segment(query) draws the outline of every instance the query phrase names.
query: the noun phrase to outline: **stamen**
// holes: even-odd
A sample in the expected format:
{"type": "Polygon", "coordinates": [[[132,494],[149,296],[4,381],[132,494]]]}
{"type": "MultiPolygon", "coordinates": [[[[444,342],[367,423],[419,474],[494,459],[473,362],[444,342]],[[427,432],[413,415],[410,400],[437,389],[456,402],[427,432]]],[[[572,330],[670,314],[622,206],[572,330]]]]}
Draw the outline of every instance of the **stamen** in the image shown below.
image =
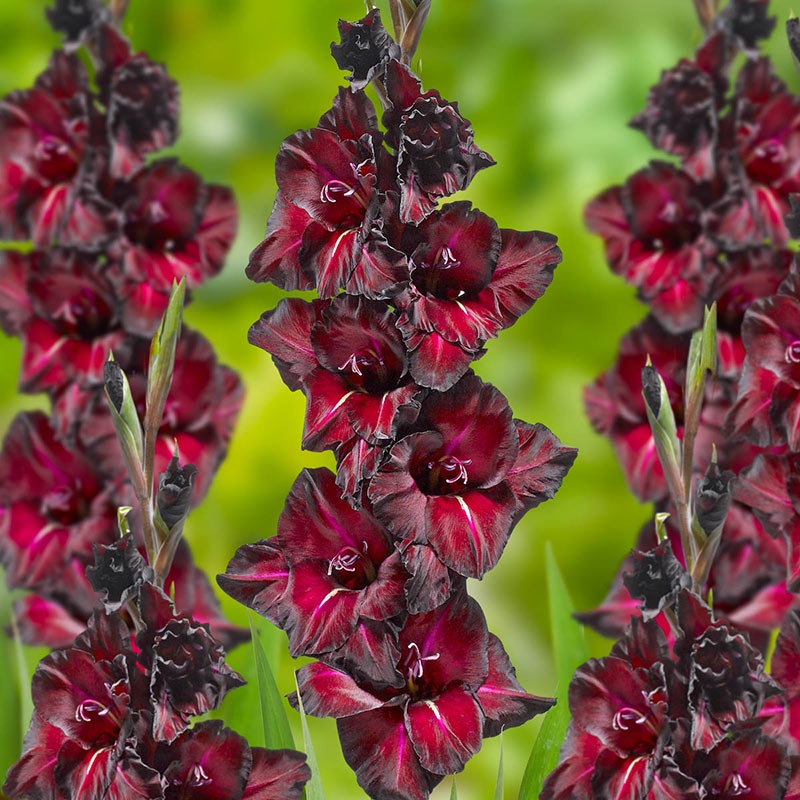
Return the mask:
{"type": "Polygon", "coordinates": [[[435,266],[439,269],[450,269],[459,266],[461,262],[455,256],[449,246],[443,245],[438,252],[435,261],[435,266]]]}
{"type": "Polygon", "coordinates": [[[198,763],[195,763],[192,768],[189,776],[186,785],[196,787],[205,785],[212,782],[210,777],[205,772],[202,765],[198,763]]]}
{"type": "Polygon", "coordinates": [[[146,211],[148,219],[151,224],[156,224],[164,221],[169,215],[163,205],[157,200],[151,200],[146,207],[146,211]]]}
{"type": "Polygon", "coordinates": [[[416,643],[412,642],[407,646],[411,653],[409,664],[406,673],[408,680],[419,680],[423,675],[423,662],[438,660],[440,656],[439,652],[425,657],[421,656],[420,651],[416,643]]]}
{"type": "Polygon", "coordinates": [[[91,722],[94,717],[101,717],[107,715],[110,711],[110,707],[103,705],[95,700],[87,700],[80,703],[77,707],[75,713],[75,720],[79,722],[91,722]]]}
{"type": "Polygon", "coordinates": [[[785,361],[788,363],[800,363],[800,340],[795,340],[785,349],[785,361]]]}
{"type": "Polygon", "coordinates": [[[320,201],[328,203],[334,203],[340,198],[336,196],[347,197],[351,196],[356,193],[356,188],[347,184],[339,179],[334,179],[325,183],[320,190],[320,201]]]}
{"type": "Polygon", "coordinates": [[[373,351],[369,349],[366,353],[362,351],[352,353],[338,368],[341,371],[348,370],[359,377],[363,376],[363,368],[371,367],[377,364],[379,367],[383,367],[385,363],[383,358],[373,351]]]}
{"type": "Polygon", "coordinates": [[[359,360],[355,352],[349,356],[349,358],[337,368],[341,371],[347,369],[348,369],[353,373],[360,376],[363,374],[358,363],[359,360]]]}
{"type": "Polygon", "coordinates": [[[648,718],[643,714],[630,707],[626,707],[619,710],[614,716],[612,722],[612,729],[626,731],[630,729],[631,724],[638,725],[645,723],[648,718]]]}
{"type": "Polygon", "coordinates": [[[466,466],[472,464],[472,459],[460,459],[451,455],[441,457],[438,461],[433,460],[428,463],[428,469],[432,470],[438,462],[443,472],[449,474],[445,479],[445,483],[450,484],[461,482],[466,485],[468,481],[468,475],[466,466]]]}
{"type": "Polygon", "coordinates": [[[345,548],[330,560],[327,573],[330,577],[334,569],[349,572],[355,572],[355,565],[362,556],[351,548],[345,548]]]}
{"type": "Polygon", "coordinates": [[[730,776],[728,789],[729,793],[735,796],[750,793],[750,787],[749,787],[738,772],[735,772],[730,776]]]}

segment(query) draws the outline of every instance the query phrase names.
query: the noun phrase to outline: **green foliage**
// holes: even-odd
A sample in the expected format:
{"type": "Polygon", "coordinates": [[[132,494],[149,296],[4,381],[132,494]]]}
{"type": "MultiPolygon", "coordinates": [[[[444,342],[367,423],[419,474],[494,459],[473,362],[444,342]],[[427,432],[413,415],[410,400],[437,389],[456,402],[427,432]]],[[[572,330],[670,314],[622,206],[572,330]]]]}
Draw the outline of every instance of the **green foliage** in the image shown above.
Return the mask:
{"type": "Polygon", "coordinates": [[[493,797],[496,800],[503,800],[504,786],[504,775],[503,744],[503,735],[501,731],[499,738],[500,740],[500,752],[498,764],[497,780],[493,797]]]}
{"type": "Polygon", "coordinates": [[[557,703],[546,715],[530,756],[520,789],[518,800],[534,800],[538,798],[545,778],[555,768],[570,718],[568,699],[569,684],[576,667],[590,658],[582,627],[572,617],[573,610],[568,592],[549,543],[546,550],[548,596],[553,648],[558,682],[556,695],[557,703]]]}
{"type": "Polygon", "coordinates": [[[299,689],[295,677],[295,684],[297,695],[298,708],[300,715],[304,744],[308,765],[311,771],[311,777],[305,788],[304,793],[305,800],[325,800],[325,796],[323,791],[320,773],[315,751],[311,739],[299,689]]]}
{"type": "Polygon", "coordinates": [[[261,640],[260,629],[253,614],[249,614],[250,626],[257,678],[259,699],[264,732],[264,746],[269,749],[294,749],[295,746],[286,712],[284,699],[279,692],[270,664],[261,640]]]}

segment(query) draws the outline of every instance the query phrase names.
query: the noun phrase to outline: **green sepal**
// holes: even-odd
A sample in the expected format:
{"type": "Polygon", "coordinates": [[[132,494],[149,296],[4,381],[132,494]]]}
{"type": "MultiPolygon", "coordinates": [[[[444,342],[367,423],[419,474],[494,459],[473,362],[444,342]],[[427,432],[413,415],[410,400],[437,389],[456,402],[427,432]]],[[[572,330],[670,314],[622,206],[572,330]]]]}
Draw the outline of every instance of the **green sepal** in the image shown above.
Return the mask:
{"type": "Polygon", "coordinates": [[[705,309],[703,327],[692,335],[687,363],[685,394],[687,407],[702,403],[706,380],[709,373],[713,378],[716,374],[717,362],[717,320],[716,303],[705,309]]]}
{"type": "Polygon", "coordinates": [[[410,63],[417,49],[421,35],[431,7],[431,0],[423,0],[413,11],[406,24],[400,44],[402,55],[406,63],[410,63]]]}
{"type": "Polygon", "coordinates": [[[120,536],[120,538],[123,538],[131,533],[130,524],[129,525],[128,515],[133,508],[130,506],[121,506],[117,508],[117,524],[120,536]]]}
{"type": "Polygon", "coordinates": [[[643,387],[642,395],[645,401],[646,414],[653,435],[654,443],[672,495],[676,502],[684,498],[685,491],[683,484],[681,468],[682,456],[682,447],[677,435],[676,421],[663,378],[653,366],[648,355],[646,366],[642,371],[643,387]]]}
{"type": "Polygon", "coordinates": [[[173,284],[167,308],[151,343],[148,373],[146,408],[144,424],[147,442],[154,444],[157,433],[161,425],[164,409],[171,385],[176,349],[181,327],[186,288],[185,277],[178,284],[173,284]]]}
{"type": "Polygon", "coordinates": [[[113,358],[113,354],[109,352],[109,357],[104,367],[104,386],[110,412],[120,446],[136,495],[143,496],[147,493],[143,467],[143,434],[141,424],[133,401],[129,383],[126,374],[113,358]]]}
{"type": "Polygon", "coordinates": [[[666,522],[670,515],[668,512],[660,512],[655,514],[654,520],[655,524],[655,528],[658,544],[668,540],[668,535],[666,529],[666,522]]]}

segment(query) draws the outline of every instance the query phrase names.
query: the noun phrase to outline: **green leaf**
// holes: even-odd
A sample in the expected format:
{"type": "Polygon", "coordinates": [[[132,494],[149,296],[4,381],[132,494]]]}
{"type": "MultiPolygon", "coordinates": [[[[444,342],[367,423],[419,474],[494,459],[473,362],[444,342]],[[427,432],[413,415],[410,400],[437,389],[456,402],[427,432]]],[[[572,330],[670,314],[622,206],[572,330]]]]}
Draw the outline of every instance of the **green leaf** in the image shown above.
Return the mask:
{"type": "Polygon", "coordinates": [[[256,667],[257,681],[264,733],[264,746],[269,749],[294,749],[294,743],[287,715],[285,709],[284,700],[279,691],[272,671],[261,641],[260,631],[253,614],[249,612],[249,619],[256,667]]]}
{"type": "Polygon", "coordinates": [[[323,790],[318,766],[306,719],[296,675],[295,672],[295,678],[296,694],[301,721],[301,725],[304,741],[304,745],[307,758],[307,763],[311,771],[311,777],[304,790],[304,794],[305,800],[325,800],[325,795],[323,790]]]}
{"type": "Polygon", "coordinates": [[[24,648],[16,621],[12,612],[11,619],[11,625],[13,633],[19,701],[19,731],[26,731],[34,713],[34,707],[31,694],[30,675],[24,648]]]}
{"type": "Polygon", "coordinates": [[[497,780],[494,795],[494,800],[503,800],[504,794],[504,777],[503,748],[503,735],[501,730],[500,735],[500,751],[498,769],[497,780]]]}
{"type": "Polygon", "coordinates": [[[564,740],[570,717],[568,702],[569,685],[576,668],[590,657],[582,627],[572,617],[573,608],[549,542],[546,548],[546,568],[552,637],[557,677],[557,704],[545,716],[538,736],[534,744],[520,787],[519,800],[534,800],[539,797],[545,778],[557,765],[561,746],[564,740]]]}

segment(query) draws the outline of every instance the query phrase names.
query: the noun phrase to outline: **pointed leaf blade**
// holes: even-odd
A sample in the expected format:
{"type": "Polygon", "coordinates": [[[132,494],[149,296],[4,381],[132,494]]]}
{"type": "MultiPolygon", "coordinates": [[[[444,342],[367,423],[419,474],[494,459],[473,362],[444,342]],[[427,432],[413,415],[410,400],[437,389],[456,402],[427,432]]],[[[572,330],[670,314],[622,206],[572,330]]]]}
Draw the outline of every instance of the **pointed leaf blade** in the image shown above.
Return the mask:
{"type": "Polygon", "coordinates": [[[297,673],[295,673],[295,681],[298,710],[300,714],[305,750],[307,759],[307,763],[311,771],[311,778],[305,787],[304,794],[305,800],[325,800],[325,797],[321,781],[318,764],[308,728],[299,687],[297,683],[297,673]]]}
{"type": "Polygon", "coordinates": [[[497,779],[494,794],[494,800],[503,800],[504,796],[504,762],[503,739],[502,730],[499,737],[500,749],[497,779]]]}
{"type": "Polygon", "coordinates": [[[265,747],[269,749],[294,749],[294,743],[283,699],[277,687],[268,659],[261,641],[260,631],[251,613],[249,617],[256,668],[258,690],[264,733],[264,739],[265,747]]]}
{"type": "Polygon", "coordinates": [[[582,628],[572,616],[573,610],[567,589],[559,570],[549,542],[546,549],[547,583],[552,635],[557,677],[557,704],[545,716],[538,736],[535,742],[521,783],[518,800],[536,800],[540,795],[545,778],[557,765],[561,746],[564,740],[570,717],[568,702],[569,685],[575,669],[590,657],[582,628]]]}

